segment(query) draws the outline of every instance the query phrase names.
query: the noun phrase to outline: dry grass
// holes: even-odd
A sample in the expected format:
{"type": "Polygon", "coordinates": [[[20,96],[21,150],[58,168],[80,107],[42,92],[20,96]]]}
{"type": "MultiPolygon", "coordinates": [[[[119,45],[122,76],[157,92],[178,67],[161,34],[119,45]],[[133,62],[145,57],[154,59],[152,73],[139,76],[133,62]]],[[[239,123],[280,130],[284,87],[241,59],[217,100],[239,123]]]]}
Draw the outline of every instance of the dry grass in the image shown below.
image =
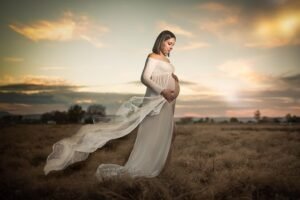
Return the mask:
{"type": "Polygon", "coordinates": [[[54,143],[64,137],[71,136],[79,129],[81,125],[19,125],[0,128],[0,135],[1,143],[0,147],[1,155],[0,173],[1,199],[300,199],[300,126],[266,125],[228,125],[210,125],[200,124],[198,125],[177,125],[176,136],[174,141],[171,160],[160,175],[154,178],[136,178],[124,177],[104,181],[99,183],[94,175],[97,167],[100,163],[109,163],[124,164],[128,158],[136,136],[136,130],[128,136],[110,142],[102,148],[91,154],[87,160],[70,166],[63,171],[51,172],[47,177],[42,173],[46,158],[51,151],[54,143]]]}

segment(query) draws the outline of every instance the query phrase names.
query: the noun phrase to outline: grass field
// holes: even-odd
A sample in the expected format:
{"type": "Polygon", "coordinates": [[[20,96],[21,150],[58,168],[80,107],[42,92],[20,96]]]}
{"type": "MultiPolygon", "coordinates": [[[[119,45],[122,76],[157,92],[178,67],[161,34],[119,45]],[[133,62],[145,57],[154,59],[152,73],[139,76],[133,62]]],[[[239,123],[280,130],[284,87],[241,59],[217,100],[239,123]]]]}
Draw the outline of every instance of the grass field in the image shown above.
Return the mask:
{"type": "Polygon", "coordinates": [[[177,125],[175,138],[172,148],[171,160],[166,164],[164,171],[156,178],[139,178],[133,179],[125,177],[98,182],[94,174],[99,164],[106,163],[124,164],[128,157],[133,146],[137,130],[125,137],[111,141],[102,148],[91,154],[88,159],[70,166],[62,171],[52,172],[45,177],[43,169],[47,157],[52,150],[52,145],[57,141],[65,137],[73,135],[82,125],[19,125],[0,127],[1,155],[0,173],[1,199],[136,199],[283,199],[300,199],[300,126],[243,124],[232,125],[228,124],[213,124],[177,125]]]}

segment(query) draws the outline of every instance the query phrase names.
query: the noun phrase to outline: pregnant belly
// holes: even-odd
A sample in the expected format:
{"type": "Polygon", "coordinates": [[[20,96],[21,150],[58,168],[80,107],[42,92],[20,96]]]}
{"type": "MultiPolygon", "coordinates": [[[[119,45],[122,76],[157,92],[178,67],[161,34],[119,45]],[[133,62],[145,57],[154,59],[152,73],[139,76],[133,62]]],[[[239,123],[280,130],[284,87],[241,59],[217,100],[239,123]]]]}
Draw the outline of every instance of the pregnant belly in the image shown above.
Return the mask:
{"type": "Polygon", "coordinates": [[[168,82],[166,86],[167,89],[175,90],[175,79],[171,76],[170,75],[168,82]]]}

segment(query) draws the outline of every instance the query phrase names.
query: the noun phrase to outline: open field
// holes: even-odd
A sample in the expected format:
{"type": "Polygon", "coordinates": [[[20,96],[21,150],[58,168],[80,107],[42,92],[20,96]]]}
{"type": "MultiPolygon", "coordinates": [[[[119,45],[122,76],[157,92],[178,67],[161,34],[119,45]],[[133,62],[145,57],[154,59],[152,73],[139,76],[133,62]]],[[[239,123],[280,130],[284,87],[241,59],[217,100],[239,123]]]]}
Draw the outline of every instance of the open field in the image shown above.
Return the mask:
{"type": "Polygon", "coordinates": [[[171,159],[167,164],[164,170],[157,178],[139,178],[133,179],[126,177],[108,180],[99,183],[94,175],[98,165],[102,163],[109,163],[124,164],[128,158],[136,136],[136,130],[127,136],[110,142],[102,148],[91,154],[87,160],[70,166],[62,171],[52,172],[45,177],[43,170],[46,158],[52,150],[52,144],[64,137],[71,136],[82,126],[77,124],[74,125],[20,125],[0,127],[0,141],[1,161],[0,168],[1,178],[0,182],[1,192],[0,199],[150,199],[300,199],[300,125],[288,125],[222,124],[177,125],[175,138],[172,149],[171,159]]]}

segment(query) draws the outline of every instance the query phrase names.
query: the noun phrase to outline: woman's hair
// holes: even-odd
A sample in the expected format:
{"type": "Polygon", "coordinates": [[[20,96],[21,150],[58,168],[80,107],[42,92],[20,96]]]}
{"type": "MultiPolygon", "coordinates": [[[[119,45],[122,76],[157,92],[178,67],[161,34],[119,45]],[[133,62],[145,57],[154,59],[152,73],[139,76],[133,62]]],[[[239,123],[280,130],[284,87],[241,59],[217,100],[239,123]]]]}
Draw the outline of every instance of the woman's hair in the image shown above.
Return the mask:
{"type": "MultiPolygon", "coordinates": [[[[162,43],[167,40],[171,38],[175,38],[176,41],[176,37],[171,31],[167,30],[165,30],[161,32],[157,37],[153,47],[152,50],[153,53],[160,54],[160,51],[162,43]]],[[[168,57],[170,57],[170,53],[168,53],[168,57]]]]}

